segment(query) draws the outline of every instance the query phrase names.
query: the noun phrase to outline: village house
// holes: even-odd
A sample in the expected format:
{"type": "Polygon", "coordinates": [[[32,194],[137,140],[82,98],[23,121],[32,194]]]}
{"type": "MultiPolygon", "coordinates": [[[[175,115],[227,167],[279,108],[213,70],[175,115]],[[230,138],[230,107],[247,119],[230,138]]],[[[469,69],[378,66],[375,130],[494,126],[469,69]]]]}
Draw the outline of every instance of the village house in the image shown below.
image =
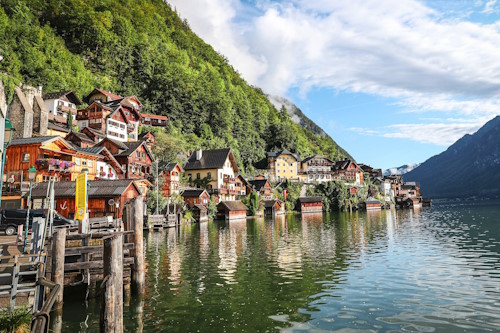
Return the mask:
{"type": "Polygon", "coordinates": [[[198,150],[192,153],[185,165],[184,169],[190,183],[200,188],[205,188],[212,195],[218,196],[219,200],[228,201],[235,201],[238,193],[235,187],[236,180],[235,176],[239,170],[233,153],[230,148],[222,148],[224,149],[202,150],[198,150]]]}
{"type": "Polygon", "coordinates": [[[379,210],[381,210],[381,202],[373,198],[369,198],[363,203],[362,204],[363,208],[368,211],[379,210]]]}
{"type": "Polygon", "coordinates": [[[316,213],[321,212],[323,211],[322,202],[322,197],[301,197],[299,198],[298,199],[298,210],[302,213],[316,213]]]}
{"type": "Polygon", "coordinates": [[[300,173],[305,175],[305,181],[309,183],[316,183],[327,182],[332,180],[332,169],[334,162],[330,159],[328,157],[315,155],[304,159],[301,163],[300,173]]]}
{"type": "Polygon", "coordinates": [[[156,144],[156,138],[154,134],[150,132],[144,132],[146,133],[141,133],[139,136],[139,140],[145,141],[146,144],[151,151],[156,144]]]}
{"type": "Polygon", "coordinates": [[[382,177],[382,170],[380,169],[375,169],[372,167],[368,165],[364,164],[359,164],[359,166],[363,171],[364,173],[369,175],[369,176],[372,181],[378,177],[382,177]]]}
{"type": "Polygon", "coordinates": [[[357,165],[355,161],[348,159],[342,159],[344,160],[337,161],[333,167],[333,180],[341,180],[347,183],[357,185],[363,185],[363,170],[357,165]]]}
{"type": "Polygon", "coordinates": [[[238,199],[244,198],[245,197],[250,194],[251,190],[251,188],[249,182],[240,174],[236,175],[235,190],[237,191],[237,195],[238,199]]]}
{"type": "Polygon", "coordinates": [[[271,200],[273,195],[271,186],[268,180],[266,179],[255,179],[253,180],[249,180],[248,182],[251,189],[257,191],[262,199],[265,200],[271,200]]]}
{"type": "MultiPolygon", "coordinates": [[[[140,195],[140,191],[133,180],[90,180],[88,183],[88,209],[90,218],[96,217],[111,216],[115,219],[121,219],[123,215],[123,210],[126,202],[140,195]]],[[[73,220],[75,213],[75,204],[76,182],[65,182],[56,182],[54,185],[54,191],[56,210],[62,215],[73,220]]],[[[33,184],[32,190],[33,208],[39,208],[43,207],[47,192],[47,182],[33,184]]]]}
{"type": "Polygon", "coordinates": [[[395,197],[396,205],[402,207],[417,207],[421,206],[421,197],[419,185],[417,182],[405,182],[396,187],[395,197]]]}
{"type": "Polygon", "coordinates": [[[151,167],[154,160],[154,156],[146,145],[144,141],[128,142],[121,142],[108,138],[103,139],[97,146],[106,147],[110,153],[111,153],[121,166],[124,173],[125,179],[149,179],[152,171],[151,167]]]}
{"type": "Polygon", "coordinates": [[[6,161],[4,169],[4,185],[2,191],[2,200],[13,200],[11,207],[15,206],[19,207],[21,197],[20,194],[28,190],[28,168],[35,167],[37,171],[36,177],[34,182],[41,182],[46,181],[53,175],[57,181],[73,181],[85,168],[88,172],[88,179],[95,179],[97,176],[97,162],[103,160],[104,156],[92,152],[81,150],[74,146],[69,142],[58,136],[52,136],[48,137],[38,137],[14,139],[7,149],[6,161]]]}
{"type": "Polygon", "coordinates": [[[196,222],[202,223],[203,222],[207,222],[209,218],[208,217],[208,210],[206,206],[199,204],[195,204],[191,209],[192,214],[193,218],[195,221],[196,222]]]}
{"type": "Polygon", "coordinates": [[[79,148],[80,151],[85,152],[101,155],[102,159],[97,160],[96,169],[96,174],[95,179],[106,180],[124,179],[124,172],[121,167],[120,163],[116,160],[112,154],[108,151],[106,147],[98,146],[97,147],[79,148]]]}
{"type": "Polygon", "coordinates": [[[84,134],[92,140],[96,144],[103,140],[106,136],[105,133],[99,130],[94,129],[90,127],[86,127],[84,128],[79,130],[79,133],[84,134]]]}
{"type": "Polygon", "coordinates": [[[201,205],[208,207],[210,196],[206,190],[202,189],[187,189],[189,190],[184,190],[181,194],[186,205],[188,209],[189,209],[193,208],[196,204],[201,205]]]}
{"type": "Polygon", "coordinates": [[[47,127],[46,136],[59,136],[63,138],[64,138],[71,132],[65,124],[59,124],[51,122],[48,122],[47,127]]]}
{"type": "Polygon", "coordinates": [[[217,214],[218,218],[224,218],[225,220],[232,221],[246,219],[247,211],[247,207],[240,201],[221,201],[217,206],[218,212],[217,214]]]}
{"type": "Polygon", "coordinates": [[[76,120],[77,107],[83,103],[81,101],[74,92],[70,90],[71,91],[64,91],[47,93],[43,94],[43,99],[46,107],[50,115],[51,115],[55,118],[57,116],[63,118],[64,123],[66,123],[69,113],[71,113],[74,120],[76,120]]]}
{"type": "Polygon", "coordinates": [[[298,171],[300,163],[300,158],[298,155],[291,152],[285,149],[279,152],[267,152],[268,172],[270,180],[280,182],[289,180],[294,181],[298,181],[298,171]]]}
{"type": "Polygon", "coordinates": [[[166,163],[168,164],[158,166],[161,171],[162,188],[161,189],[163,197],[170,197],[174,194],[179,194],[180,190],[180,176],[184,171],[180,164],[176,163],[166,163]]]}
{"type": "Polygon", "coordinates": [[[84,133],[81,133],[72,131],[67,135],[65,136],[65,140],[70,142],[77,147],[82,148],[89,148],[95,146],[96,143],[84,133]]]}
{"type": "Polygon", "coordinates": [[[160,127],[164,127],[166,126],[168,121],[168,117],[162,115],[146,114],[142,113],[141,115],[142,119],[141,118],[142,125],[146,125],[160,127]]]}
{"type": "Polygon", "coordinates": [[[388,179],[380,177],[378,177],[373,180],[373,182],[378,188],[381,198],[384,203],[389,204],[394,201],[394,191],[392,190],[391,181],[388,179]]]}

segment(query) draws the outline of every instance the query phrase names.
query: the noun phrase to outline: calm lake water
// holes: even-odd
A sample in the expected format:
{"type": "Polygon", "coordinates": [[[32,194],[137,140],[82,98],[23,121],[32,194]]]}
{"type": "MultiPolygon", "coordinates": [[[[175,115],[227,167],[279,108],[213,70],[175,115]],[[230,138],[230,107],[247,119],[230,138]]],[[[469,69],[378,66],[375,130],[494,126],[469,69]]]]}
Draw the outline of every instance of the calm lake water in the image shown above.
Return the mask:
{"type": "MultiPolygon", "coordinates": [[[[285,217],[237,222],[218,222],[188,225],[179,229],[145,234],[147,250],[147,291],[143,302],[133,300],[124,310],[125,332],[312,332],[500,332],[500,203],[490,201],[478,203],[440,203],[429,209],[315,215],[311,216],[289,215],[285,217]]],[[[98,332],[99,310],[95,301],[69,301],[65,302],[62,332],[98,332]]]]}

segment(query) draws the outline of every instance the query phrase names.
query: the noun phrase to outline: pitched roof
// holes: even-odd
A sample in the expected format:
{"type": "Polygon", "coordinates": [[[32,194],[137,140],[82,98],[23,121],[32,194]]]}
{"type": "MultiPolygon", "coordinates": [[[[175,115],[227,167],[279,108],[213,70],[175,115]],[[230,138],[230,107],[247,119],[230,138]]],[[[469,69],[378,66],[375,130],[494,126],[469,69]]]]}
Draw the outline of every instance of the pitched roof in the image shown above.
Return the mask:
{"type": "Polygon", "coordinates": [[[50,129],[62,132],[68,133],[70,132],[69,128],[58,125],[51,122],[48,122],[48,129],[50,129]]]}
{"type": "Polygon", "coordinates": [[[187,189],[189,190],[184,190],[181,194],[182,197],[199,197],[204,192],[206,192],[206,190],[202,189],[187,189]]]}
{"type": "Polygon", "coordinates": [[[126,150],[118,154],[115,154],[115,156],[121,156],[119,157],[129,156],[141,146],[144,146],[144,148],[146,152],[149,156],[152,161],[154,161],[154,157],[153,155],[147,146],[144,141],[137,141],[133,142],[123,142],[123,143],[126,148],[126,150]]]}
{"type": "Polygon", "coordinates": [[[256,190],[259,191],[269,182],[265,179],[257,179],[255,180],[251,180],[247,182],[256,190]]]}
{"type": "Polygon", "coordinates": [[[84,133],[80,133],[72,131],[66,136],[67,141],[68,139],[68,137],[73,136],[81,140],[89,143],[94,144],[95,142],[85,134],[84,133]]]}
{"type": "Polygon", "coordinates": [[[273,199],[275,200],[265,200],[263,201],[265,209],[266,208],[272,208],[276,203],[280,203],[281,205],[281,201],[279,200],[273,199]]]}
{"type": "Polygon", "coordinates": [[[45,100],[56,99],[60,99],[61,97],[65,97],[72,103],[76,105],[81,105],[82,103],[80,99],[77,96],[72,90],[67,91],[53,92],[43,94],[43,99],[45,100]]]}
{"type": "Polygon", "coordinates": [[[223,208],[223,207],[230,211],[242,211],[242,210],[246,211],[247,209],[246,205],[242,203],[242,202],[238,200],[239,201],[223,201],[218,204],[218,208],[223,208]]]}
{"type": "Polygon", "coordinates": [[[220,149],[204,150],[203,149],[201,159],[197,160],[196,157],[196,151],[193,152],[186,163],[184,167],[185,170],[215,169],[218,169],[223,167],[226,160],[228,156],[233,164],[233,168],[237,171],[238,170],[234,156],[230,148],[224,148],[220,149]]]}
{"type": "Polygon", "coordinates": [[[94,146],[96,147],[82,148],[78,148],[80,151],[89,153],[94,154],[101,154],[102,151],[107,148],[100,146],[94,146]]]}
{"type": "Polygon", "coordinates": [[[102,141],[97,144],[100,146],[102,146],[104,142],[108,141],[115,145],[116,146],[120,149],[124,150],[128,150],[129,149],[127,145],[123,142],[109,138],[110,137],[105,137],[102,141]]]}
{"type": "Polygon", "coordinates": [[[99,137],[105,138],[106,136],[104,132],[99,130],[97,130],[87,126],[82,129],[82,131],[86,129],[87,130],[92,134],[99,137]]]}
{"type": "Polygon", "coordinates": [[[178,163],[168,163],[164,164],[160,164],[160,168],[158,169],[165,171],[173,171],[178,165],[182,173],[183,171],[183,170],[182,166],[178,163]]]}
{"type": "Polygon", "coordinates": [[[148,114],[142,113],[141,112],[141,116],[144,118],[149,117],[147,118],[151,118],[158,119],[168,121],[168,117],[163,115],[148,114]]]}
{"type": "MultiPolygon", "coordinates": [[[[133,185],[139,194],[140,192],[133,180],[125,179],[120,180],[94,180],[88,181],[88,194],[89,198],[102,197],[108,197],[121,196],[129,186],[133,185]]],[[[76,192],[76,182],[63,181],[54,183],[55,197],[74,197],[76,192]]],[[[34,183],[32,190],[32,197],[37,198],[46,197],[47,193],[47,188],[48,182],[42,182],[40,183],[34,183]]]]}
{"type": "Polygon", "coordinates": [[[281,155],[286,154],[291,155],[298,161],[300,161],[301,160],[299,155],[294,153],[293,153],[287,149],[284,149],[284,150],[276,152],[268,152],[266,153],[268,157],[276,157],[276,158],[280,156],[281,155]]]}
{"type": "Polygon", "coordinates": [[[322,202],[322,197],[316,196],[312,197],[299,197],[298,200],[301,203],[320,202],[322,202]]]}
{"type": "Polygon", "coordinates": [[[103,90],[99,88],[94,88],[94,90],[88,95],[84,98],[84,101],[88,103],[89,100],[91,96],[97,93],[100,93],[108,97],[112,100],[120,99],[124,97],[112,93],[108,91],[103,90]]]}
{"type": "Polygon", "coordinates": [[[40,137],[23,138],[13,139],[10,144],[9,146],[21,145],[34,144],[40,144],[48,142],[54,141],[59,138],[62,139],[60,136],[38,136],[40,137]]]}
{"type": "Polygon", "coordinates": [[[335,170],[344,170],[348,168],[351,163],[354,163],[358,169],[359,167],[354,160],[347,159],[343,159],[345,160],[336,161],[334,167],[335,170]]]}
{"type": "Polygon", "coordinates": [[[317,155],[312,155],[314,156],[310,156],[302,160],[301,162],[304,163],[316,158],[325,159],[333,163],[333,161],[329,158],[325,156],[317,155]]]}

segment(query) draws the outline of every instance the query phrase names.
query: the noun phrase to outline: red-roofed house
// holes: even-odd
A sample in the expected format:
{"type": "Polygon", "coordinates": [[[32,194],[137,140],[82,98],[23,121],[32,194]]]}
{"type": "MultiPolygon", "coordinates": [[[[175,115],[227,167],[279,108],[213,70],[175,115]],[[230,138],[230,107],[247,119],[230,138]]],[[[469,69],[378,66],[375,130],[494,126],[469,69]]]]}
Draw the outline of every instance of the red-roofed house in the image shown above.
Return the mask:
{"type": "Polygon", "coordinates": [[[168,117],[161,115],[146,114],[142,113],[141,115],[142,119],[142,121],[141,119],[143,125],[148,125],[153,126],[164,127],[167,125],[168,117]]]}

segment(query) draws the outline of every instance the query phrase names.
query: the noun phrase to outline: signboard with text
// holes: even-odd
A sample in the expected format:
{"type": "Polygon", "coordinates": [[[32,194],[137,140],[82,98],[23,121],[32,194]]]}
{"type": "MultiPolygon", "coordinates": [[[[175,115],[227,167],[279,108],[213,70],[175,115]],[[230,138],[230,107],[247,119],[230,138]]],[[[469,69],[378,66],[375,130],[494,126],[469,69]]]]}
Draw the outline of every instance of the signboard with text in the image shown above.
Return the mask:
{"type": "Polygon", "coordinates": [[[75,219],[80,220],[84,220],[87,209],[87,174],[83,173],[78,175],[76,181],[76,198],[75,202],[76,206],[75,213],[75,219]]]}

